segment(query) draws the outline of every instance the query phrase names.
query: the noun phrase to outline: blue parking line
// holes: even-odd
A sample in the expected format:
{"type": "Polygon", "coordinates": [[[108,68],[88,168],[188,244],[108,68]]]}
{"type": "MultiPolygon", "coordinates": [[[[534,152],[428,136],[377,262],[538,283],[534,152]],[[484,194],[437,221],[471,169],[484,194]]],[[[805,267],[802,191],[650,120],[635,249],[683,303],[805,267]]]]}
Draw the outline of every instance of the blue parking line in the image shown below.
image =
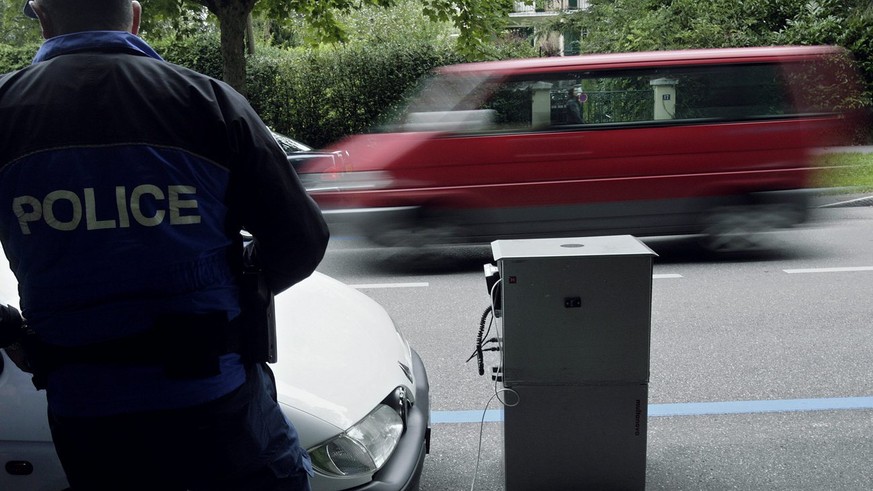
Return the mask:
{"type": "MultiPolygon", "coordinates": [[[[873,409],[873,397],[846,397],[842,398],[795,399],[684,403],[649,404],[647,413],[651,417],[742,414],[839,410],[873,409]]],[[[431,411],[431,421],[434,424],[493,422],[503,421],[503,409],[491,409],[486,411],[476,410],[446,411],[431,411]]]]}
{"type": "Polygon", "coordinates": [[[431,411],[431,424],[452,423],[477,423],[482,422],[484,417],[484,422],[499,422],[503,420],[503,413],[502,409],[485,410],[483,416],[483,411],[470,410],[454,411],[431,411]]]}
{"type": "Polygon", "coordinates": [[[873,409],[873,397],[846,397],[844,398],[796,399],[776,400],[736,401],[701,403],[678,403],[649,405],[649,416],[658,416],[711,415],[781,412],[794,412],[836,410],[873,409]]]}

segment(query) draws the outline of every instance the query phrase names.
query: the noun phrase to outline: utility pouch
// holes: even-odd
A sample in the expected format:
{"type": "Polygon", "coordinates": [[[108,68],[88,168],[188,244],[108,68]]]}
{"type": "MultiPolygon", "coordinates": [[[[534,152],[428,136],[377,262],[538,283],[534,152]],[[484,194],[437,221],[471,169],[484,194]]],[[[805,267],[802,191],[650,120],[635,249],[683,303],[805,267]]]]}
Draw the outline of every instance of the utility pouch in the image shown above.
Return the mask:
{"type": "Polygon", "coordinates": [[[33,331],[28,329],[23,336],[20,341],[21,346],[24,351],[32,376],[32,383],[37,390],[45,390],[47,386],[47,377],[50,369],[46,359],[44,345],[39,337],[33,331]]]}
{"type": "Polygon", "coordinates": [[[0,348],[4,348],[20,340],[24,333],[24,321],[19,311],[14,307],[10,305],[4,305],[0,304],[0,348]]]}
{"type": "MultiPolygon", "coordinates": [[[[258,264],[256,252],[245,257],[243,272],[241,276],[240,295],[241,313],[238,320],[238,328],[239,342],[243,359],[246,363],[275,363],[277,359],[276,324],[273,293],[268,285],[265,274],[258,264]]],[[[253,252],[255,243],[252,243],[250,252],[253,252]]]]}

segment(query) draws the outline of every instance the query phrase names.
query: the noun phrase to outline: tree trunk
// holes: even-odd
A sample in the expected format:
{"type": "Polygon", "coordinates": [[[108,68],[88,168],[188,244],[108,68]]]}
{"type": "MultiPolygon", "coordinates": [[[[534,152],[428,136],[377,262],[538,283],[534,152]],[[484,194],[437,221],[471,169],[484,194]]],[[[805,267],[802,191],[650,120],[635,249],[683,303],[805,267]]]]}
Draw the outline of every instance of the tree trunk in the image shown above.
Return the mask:
{"type": "Polygon", "coordinates": [[[207,7],[218,18],[220,25],[220,44],[223,61],[223,80],[241,93],[246,96],[246,74],[245,39],[247,20],[256,0],[207,0],[207,7]]]}
{"type": "Polygon", "coordinates": [[[254,33],[253,28],[253,22],[251,12],[247,15],[246,24],[246,39],[247,55],[254,55],[256,50],[255,43],[254,33]]]}

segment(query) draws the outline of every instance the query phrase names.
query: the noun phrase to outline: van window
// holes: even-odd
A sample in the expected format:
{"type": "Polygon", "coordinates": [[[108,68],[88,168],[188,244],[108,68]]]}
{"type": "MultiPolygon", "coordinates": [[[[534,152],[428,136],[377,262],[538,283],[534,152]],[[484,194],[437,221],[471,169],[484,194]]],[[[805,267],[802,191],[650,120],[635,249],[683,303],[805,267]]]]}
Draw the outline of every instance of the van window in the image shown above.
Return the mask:
{"type": "Polygon", "coordinates": [[[541,81],[550,85],[550,121],[552,125],[578,124],[603,125],[682,122],[687,123],[704,120],[742,120],[784,116],[791,111],[790,93],[777,65],[771,64],[724,65],[646,69],[611,72],[591,72],[567,73],[541,81]]]}
{"type": "Polygon", "coordinates": [[[712,121],[732,121],[780,117],[790,114],[793,106],[784,76],[777,64],[750,64],[655,68],[614,71],[586,71],[540,74],[503,78],[482,74],[446,75],[433,77],[410,103],[392,128],[401,131],[444,130],[465,132],[500,131],[524,131],[570,125],[603,126],[653,124],[687,124],[712,121]]]}

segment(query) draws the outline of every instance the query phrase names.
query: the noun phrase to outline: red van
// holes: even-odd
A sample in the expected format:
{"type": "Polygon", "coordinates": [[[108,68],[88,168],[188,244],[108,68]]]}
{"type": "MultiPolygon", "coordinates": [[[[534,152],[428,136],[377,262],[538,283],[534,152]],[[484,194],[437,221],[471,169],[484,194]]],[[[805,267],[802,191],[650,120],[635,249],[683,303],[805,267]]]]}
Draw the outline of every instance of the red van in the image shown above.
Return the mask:
{"type": "Polygon", "coordinates": [[[757,233],[803,222],[807,216],[813,149],[843,143],[857,122],[849,108],[858,93],[858,83],[846,51],[833,47],[767,47],[592,55],[464,64],[440,68],[428,77],[391,122],[370,133],[351,136],[327,148],[345,158],[307,162],[298,173],[332,225],[354,225],[374,242],[385,245],[424,245],[436,243],[485,242],[497,239],[616,234],[653,235],[701,234],[715,250],[748,249],[757,233]]]}

